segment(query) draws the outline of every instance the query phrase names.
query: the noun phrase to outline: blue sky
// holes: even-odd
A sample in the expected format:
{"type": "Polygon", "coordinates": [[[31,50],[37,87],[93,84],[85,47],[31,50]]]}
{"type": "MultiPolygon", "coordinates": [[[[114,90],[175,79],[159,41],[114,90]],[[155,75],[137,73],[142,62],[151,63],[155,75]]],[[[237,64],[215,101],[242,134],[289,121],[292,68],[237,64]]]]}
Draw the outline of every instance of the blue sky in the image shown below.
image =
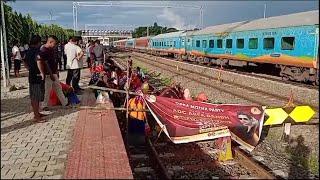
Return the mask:
{"type": "MultiPolygon", "coordinates": [[[[91,28],[97,29],[102,28],[94,24],[107,24],[114,27],[120,28],[129,29],[133,26],[146,25],[151,25],[155,22],[162,25],[179,28],[189,28],[198,27],[199,23],[199,10],[184,8],[167,8],[159,7],[155,8],[144,6],[146,7],[80,7],[78,17],[78,25],[79,29],[84,29],[86,25],[91,28]]],[[[220,24],[254,19],[263,17],[264,4],[267,4],[266,13],[267,17],[319,9],[319,1],[126,1],[89,1],[92,2],[104,3],[108,2],[126,4],[140,3],[154,5],[170,5],[177,6],[181,5],[200,6],[204,6],[204,27],[220,24]]],[[[68,28],[73,28],[72,5],[72,1],[33,1],[18,0],[9,3],[13,9],[24,14],[29,13],[36,20],[40,23],[46,24],[50,23],[50,17],[49,12],[52,12],[52,22],[68,28]]]]}

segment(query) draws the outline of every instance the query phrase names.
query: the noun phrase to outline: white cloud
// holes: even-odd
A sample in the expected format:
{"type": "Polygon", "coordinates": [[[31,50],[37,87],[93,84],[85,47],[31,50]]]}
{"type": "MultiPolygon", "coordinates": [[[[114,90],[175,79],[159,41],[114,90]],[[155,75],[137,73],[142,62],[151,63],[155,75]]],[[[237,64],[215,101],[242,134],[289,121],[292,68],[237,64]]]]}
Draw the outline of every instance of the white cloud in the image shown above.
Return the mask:
{"type": "Polygon", "coordinates": [[[162,14],[158,15],[158,18],[161,18],[165,20],[170,22],[173,27],[179,29],[183,29],[185,25],[185,21],[184,20],[181,16],[177,14],[173,11],[168,8],[164,8],[162,12],[162,14]]]}
{"type": "Polygon", "coordinates": [[[161,14],[157,16],[158,18],[166,21],[169,22],[170,26],[171,26],[178,29],[182,30],[183,29],[192,29],[196,27],[196,25],[191,24],[185,21],[187,20],[183,18],[183,17],[176,13],[172,10],[168,8],[164,8],[161,14]]]}

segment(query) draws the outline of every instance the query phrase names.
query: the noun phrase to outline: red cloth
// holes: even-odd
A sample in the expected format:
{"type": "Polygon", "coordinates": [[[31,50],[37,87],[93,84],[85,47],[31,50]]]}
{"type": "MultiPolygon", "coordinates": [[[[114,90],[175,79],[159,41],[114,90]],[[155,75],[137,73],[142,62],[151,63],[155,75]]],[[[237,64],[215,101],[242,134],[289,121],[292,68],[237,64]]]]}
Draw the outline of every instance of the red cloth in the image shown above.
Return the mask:
{"type": "MultiPolygon", "coordinates": [[[[52,88],[50,92],[49,104],[50,106],[54,106],[61,105],[61,102],[60,102],[58,97],[56,93],[52,88]]],[[[68,90],[68,89],[72,87],[68,85],[60,82],[60,84],[62,88],[62,89],[64,92],[68,90]]]]}
{"type": "Polygon", "coordinates": [[[105,71],[104,70],[104,66],[103,65],[99,65],[97,66],[92,66],[90,70],[92,71],[90,72],[97,72],[97,73],[105,71]]]}

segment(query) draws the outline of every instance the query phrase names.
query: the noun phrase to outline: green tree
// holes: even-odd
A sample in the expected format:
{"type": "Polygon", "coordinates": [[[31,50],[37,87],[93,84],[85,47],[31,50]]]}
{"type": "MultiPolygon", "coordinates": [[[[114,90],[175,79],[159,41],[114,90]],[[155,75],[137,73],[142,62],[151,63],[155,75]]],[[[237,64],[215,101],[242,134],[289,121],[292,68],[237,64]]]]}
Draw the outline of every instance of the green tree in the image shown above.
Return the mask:
{"type": "MultiPolygon", "coordinates": [[[[160,26],[155,22],[153,26],[149,26],[148,29],[149,27],[149,36],[153,36],[164,33],[174,32],[178,31],[177,29],[173,28],[169,28],[160,26]]],[[[133,32],[132,36],[135,38],[137,38],[147,36],[147,27],[141,26],[143,27],[137,27],[133,32]]]]}
{"type": "MultiPolygon", "coordinates": [[[[40,35],[43,39],[47,37],[49,35],[53,35],[57,36],[60,41],[65,41],[68,37],[73,35],[73,30],[71,29],[65,29],[55,24],[49,25],[43,25],[39,24],[31,18],[30,14],[24,15],[15,11],[13,11],[11,7],[6,4],[4,4],[5,21],[6,25],[6,32],[7,36],[8,46],[12,46],[13,41],[16,40],[20,41],[22,44],[27,43],[32,35],[36,34],[40,35]]],[[[3,1],[6,2],[8,1],[3,1]]]]}

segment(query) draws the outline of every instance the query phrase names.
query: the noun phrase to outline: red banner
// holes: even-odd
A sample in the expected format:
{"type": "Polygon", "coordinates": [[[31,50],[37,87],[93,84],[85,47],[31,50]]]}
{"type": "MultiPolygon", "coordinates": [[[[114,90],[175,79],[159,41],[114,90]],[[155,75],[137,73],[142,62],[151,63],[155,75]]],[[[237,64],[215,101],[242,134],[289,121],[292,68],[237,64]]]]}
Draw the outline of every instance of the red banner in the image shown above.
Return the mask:
{"type": "Polygon", "coordinates": [[[185,143],[204,140],[213,139],[221,137],[231,136],[233,140],[234,140],[251,152],[256,145],[257,145],[260,138],[264,117],[264,108],[260,106],[256,106],[229,104],[213,104],[201,102],[169,98],[150,95],[152,96],[146,95],[144,97],[150,111],[155,118],[157,122],[173,143],[185,143]]]}

